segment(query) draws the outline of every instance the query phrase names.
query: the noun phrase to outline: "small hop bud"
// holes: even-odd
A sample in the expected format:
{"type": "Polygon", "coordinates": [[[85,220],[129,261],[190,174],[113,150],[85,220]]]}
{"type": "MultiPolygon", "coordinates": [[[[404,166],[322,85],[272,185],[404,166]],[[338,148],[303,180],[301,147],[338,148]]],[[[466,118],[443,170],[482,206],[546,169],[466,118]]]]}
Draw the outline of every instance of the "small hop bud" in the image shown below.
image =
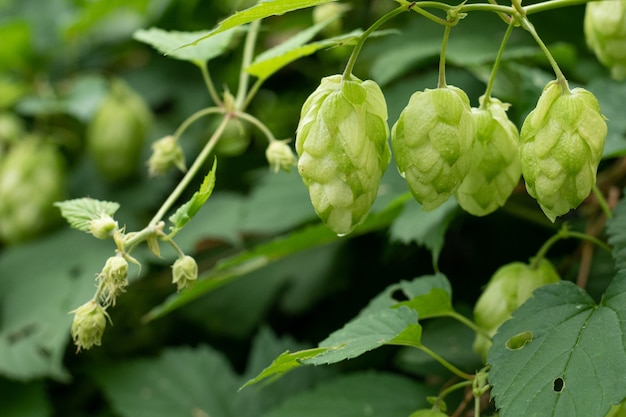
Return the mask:
{"type": "Polygon", "coordinates": [[[622,80],[626,79],[626,1],[605,1],[589,2],[586,6],[584,21],[584,31],[586,40],[588,45],[593,51],[601,63],[610,69],[612,77],[617,80],[622,80]]]}
{"type": "MultiPolygon", "coordinates": [[[[501,324],[510,318],[513,312],[532,295],[533,291],[542,286],[548,284],[558,282],[560,278],[553,265],[543,257],[536,267],[520,262],[516,262],[505,265],[498,269],[491,278],[482,294],[475,305],[474,310],[474,317],[476,325],[488,332],[490,336],[494,335],[501,324]]],[[[485,357],[491,345],[491,341],[482,335],[478,334],[474,343],[474,350],[485,357]]]]}
{"type": "Polygon", "coordinates": [[[417,410],[412,413],[409,417],[446,417],[449,415],[439,410],[433,409],[420,409],[422,410],[417,410]]]}
{"type": "Polygon", "coordinates": [[[128,277],[128,262],[121,256],[113,256],[108,258],[102,271],[98,276],[99,285],[103,287],[102,296],[102,302],[106,305],[115,305],[116,297],[123,292],[128,284],[127,275],[128,277]]]}
{"type": "Polygon", "coordinates": [[[107,320],[111,322],[109,315],[101,305],[96,300],[91,300],[80,307],[72,311],[74,318],[71,327],[71,333],[74,343],[77,347],[77,351],[84,349],[90,349],[93,345],[100,346],[103,333],[106,327],[107,320]]]}
{"type": "Polygon", "coordinates": [[[162,175],[169,170],[172,166],[176,166],[179,170],[184,171],[186,170],[185,159],[182,149],[175,137],[170,135],[162,138],[152,144],[152,153],[148,162],[149,175],[154,176],[162,175]]]}
{"type": "Polygon", "coordinates": [[[109,215],[103,212],[99,217],[90,221],[89,228],[89,232],[95,237],[99,239],[106,239],[112,236],[119,227],[117,222],[109,215]]]}
{"type": "Polygon", "coordinates": [[[468,96],[460,89],[452,85],[443,88],[427,89],[413,94],[392,130],[392,145],[397,166],[401,176],[405,177],[412,195],[422,206],[425,211],[432,211],[445,202],[459,187],[470,169],[472,158],[471,151],[476,135],[475,121],[472,115],[468,96]]]}
{"type": "Polygon", "coordinates": [[[353,77],[347,79],[338,74],[323,78],[319,87],[308,97],[303,106],[297,130],[296,151],[299,156],[298,169],[304,183],[307,187],[316,213],[331,230],[340,235],[348,234],[365,220],[376,197],[382,176],[392,158],[387,140],[389,133],[386,102],[380,87],[372,80],[362,81],[353,77]]]}
{"type": "Polygon", "coordinates": [[[176,284],[179,291],[189,286],[193,282],[197,279],[198,275],[198,267],[196,262],[194,258],[190,256],[183,256],[182,258],[178,258],[174,263],[172,267],[173,271],[173,278],[172,283],[176,284]]]}
{"type": "Polygon", "coordinates": [[[275,173],[282,169],[287,172],[289,172],[293,166],[297,166],[297,158],[292,150],[287,144],[290,140],[271,140],[266,150],[266,157],[270,166],[275,173]]]}
{"type": "Polygon", "coordinates": [[[520,133],[522,173],[524,177],[528,193],[537,200],[545,214],[551,221],[575,208],[589,195],[596,180],[597,169],[601,159],[607,132],[607,125],[600,111],[599,103],[593,94],[581,88],[570,90],[557,81],[548,83],[538,101],[535,109],[529,113],[524,122],[520,133]]]}

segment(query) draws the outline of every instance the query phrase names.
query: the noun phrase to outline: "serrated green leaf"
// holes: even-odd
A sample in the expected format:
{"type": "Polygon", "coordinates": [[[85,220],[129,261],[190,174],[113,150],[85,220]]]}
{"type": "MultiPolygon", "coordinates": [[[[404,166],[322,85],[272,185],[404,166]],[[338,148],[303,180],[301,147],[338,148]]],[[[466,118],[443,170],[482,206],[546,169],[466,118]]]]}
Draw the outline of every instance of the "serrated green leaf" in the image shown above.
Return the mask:
{"type": "Polygon", "coordinates": [[[596,304],[585,291],[569,282],[561,282],[541,287],[513,314],[513,318],[502,325],[493,339],[494,344],[487,356],[487,362],[492,365],[489,377],[493,395],[501,417],[543,415],[550,409],[550,416],[559,417],[579,416],[602,417],[607,413],[611,405],[619,403],[626,395],[624,380],[626,372],[626,272],[620,272],[607,290],[600,305],[596,304]]]}
{"type": "Polygon", "coordinates": [[[261,0],[255,5],[242,11],[238,12],[219,23],[217,27],[205,35],[179,47],[178,49],[197,44],[202,41],[216,35],[229,29],[237,27],[254,21],[272,16],[285,14],[285,13],[326,3],[336,0],[261,0]]]}
{"type": "Polygon", "coordinates": [[[626,199],[622,198],[615,208],[613,217],[608,220],[606,225],[609,244],[612,246],[612,253],[616,266],[618,270],[626,269],[626,199]]]}
{"type": "Polygon", "coordinates": [[[348,45],[355,44],[362,32],[361,30],[356,30],[350,33],[327,39],[311,43],[304,45],[327,25],[331,21],[325,21],[309,28],[303,31],[276,47],[268,50],[258,56],[252,64],[246,68],[247,72],[261,79],[268,78],[277,71],[292,62],[298,59],[312,54],[320,50],[339,45],[348,45]]]}
{"type": "MultiPolygon", "coordinates": [[[[222,261],[213,270],[201,275],[193,287],[171,296],[162,304],[151,310],[144,318],[147,321],[160,317],[173,311],[239,277],[292,254],[341,239],[322,224],[317,224],[291,233],[287,236],[283,236],[222,261]]],[[[366,221],[353,232],[350,236],[356,236],[387,227],[399,213],[407,199],[411,198],[408,193],[396,199],[385,209],[379,212],[370,214],[366,221]]]]}
{"type": "Polygon", "coordinates": [[[78,199],[70,200],[54,203],[55,206],[60,208],[62,216],[67,220],[71,227],[83,231],[88,232],[90,227],[90,222],[104,214],[112,217],[120,206],[117,202],[102,201],[89,198],[80,198],[78,199]]]}
{"type": "Polygon", "coordinates": [[[306,359],[314,357],[328,350],[327,348],[318,348],[302,350],[295,352],[285,351],[280,355],[266,368],[255,377],[247,381],[240,389],[240,390],[263,381],[270,382],[287,372],[295,368],[302,366],[302,361],[306,359]]]}
{"type": "Polygon", "coordinates": [[[241,28],[234,28],[230,30],[224,31],[199,44],[183,48],[178,48],[182,45],[187,45],[209,33],[208,31],[191,32],[169,31],[153,27],[149,29],[141,29],[134,32],[133,38],[154,47],[156,50],[173,58],[192,62],[198,65],[210,60],[221,55],[229,46],[234,36],[241,31],[241,28]]]}
{"type": "Polygon", "coordinates": [[[396,309],[386,309],[367,315],[361,315],[348,323],[341,329],[332,333],[329,337],[320,343],[319,347],[328,349],[313,357],[301,360],[302,363],[315,365],[335,363],[344,360],[354,358],[386,344],[413,345],[418,344],[421,334],[421,327],[418,323],[418,315],[416,311],[407,307],[400,307],[396,309]]]}
{"type": "Polygon", "coordinates": [[[426,398],[433,393],[424,385],[405,377],[391,374],[368,372],[360,372],[352,374],[341,376],[325,383],[313,390],[291,398],[274,410],[263,415],[263,417],[361,417],[365,416],[406,417],[415,409],[428,406],[426,398]]]}
{"type": "Polygon", "coordinates": [[[168,220],[174,225],[170,227],[172,235],[175,234],[184,227],[187,223],[200,209],[210,196],[214,188],[215,182],[215,173],[217,166],[217,159],[215,159],[211,170],[205,177],[199,189],[192,197],[189,201],[179,207],[177,210],[168,220]]]}

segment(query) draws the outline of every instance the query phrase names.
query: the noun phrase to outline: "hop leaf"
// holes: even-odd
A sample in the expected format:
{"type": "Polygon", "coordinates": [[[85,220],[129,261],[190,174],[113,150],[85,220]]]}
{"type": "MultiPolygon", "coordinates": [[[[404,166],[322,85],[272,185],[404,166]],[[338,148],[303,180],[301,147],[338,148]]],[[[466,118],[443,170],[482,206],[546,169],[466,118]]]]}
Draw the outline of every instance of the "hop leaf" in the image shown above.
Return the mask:
{"type": "MultiPolygon", "coordinates": [[[[509,105],[505,104],[491,97],[486,108],[472,108],[472,115],[476,122],[476,139],[471,154],[472,164],[468,173],[455,195],[462,208],[468,212],[477,216],[484,216],[503,206],[520,179],[521,173],[521,165],[519,153],[519,134],[515,125],[507,118],[506,111],[509,105]]],[[[479,99],[482,107],[484,96],[479,99]]]]}
{"type": "Polygon", "coordinates": [[[378,85],[370,80],[362,81],[355,78],[345,79],[338,75],[323,78],[321,84],[304,103],[297,131],[296,150],[299,157],[298,170],[309,191],[312,203],[318,215],[333,232],[343,235],[349,233],[366,218],[376,197],[381,178],[391,158],[388,142],[389,130],[387,123],[387,108],[383,94],[378,85]]]}
{"type": "Polygon", "coordinates": [[[584,31],[587,43],[594,52],[600,62],[611,70],[611,75],[617,80],[622,80],[626,79],[626,2],[622,1],[599,1],[587,3],[585,12],[584,25],[584,31]]]}
{"type": "Polygon", "coordinates": [[[413,196],[423,207],[424,211],[431,211],[443,204],[459,187],[470,168],[472,145],[477,131],[467,96],[460,88],[449,86],[444,88],[430,89],[413,94],[392,130],[392,145],[397,166],[400,173],[406,180],[413,196]]]}
{"type": "MultiPolygon", "coordinates": [[[[532,292],[542,285],[557,282],[560,278],[557,272],[548,260],[543,257],[536,267],[520,262],[515,262],[502,266],[494,273],[482,294],[475,305],[474,316],[476,324],[493,336],[502,323],[509,319],[514,311],[531,296],[532,292]]],[[[474,350],[485,357],[487,352],[491,346],[491,341],[478,333],[474,345],[474,350]]]]}
{"type": "Polygon", "coordinates": [[[577,207],[589,194],[596,180],[596,172],[601,159],[607,132],[607,125],[600,111],[598,102],[593,94],[581,88],[576,88],[571,91],[556,81],[548,83],[538,101],[535,109],[529,113],[523,124],[520,135],[522,172],[529,194],[537,200],[545,214],[551,221],[577,207]]]}

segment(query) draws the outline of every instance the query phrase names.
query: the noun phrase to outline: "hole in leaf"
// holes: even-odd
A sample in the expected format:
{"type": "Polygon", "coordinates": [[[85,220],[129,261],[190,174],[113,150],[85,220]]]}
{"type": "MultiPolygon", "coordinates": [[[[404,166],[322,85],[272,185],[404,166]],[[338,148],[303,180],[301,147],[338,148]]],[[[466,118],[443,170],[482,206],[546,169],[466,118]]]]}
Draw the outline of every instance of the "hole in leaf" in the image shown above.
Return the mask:
{"type": "Polygon", "coordinates": [[[391,296],[395,301],[400,302],[407,301],[409,300],[404,291],[400,289],[396,289],[391,295],[391,296]]]}
{"type": "Polygon", "coordinates": [[[514,336],[507,340],[505,344],[506,348],[510,350],[518,350],[524,347],[525,345],[533,340],[533,334],[529,331],[525,331],[514,336]]]}
{"type": "Polygon", "coordinates": [[[560,393],[563,391],[565,384],[563,378],[559,377],[553,381],[553,390],[558,393],[560,393]]]}

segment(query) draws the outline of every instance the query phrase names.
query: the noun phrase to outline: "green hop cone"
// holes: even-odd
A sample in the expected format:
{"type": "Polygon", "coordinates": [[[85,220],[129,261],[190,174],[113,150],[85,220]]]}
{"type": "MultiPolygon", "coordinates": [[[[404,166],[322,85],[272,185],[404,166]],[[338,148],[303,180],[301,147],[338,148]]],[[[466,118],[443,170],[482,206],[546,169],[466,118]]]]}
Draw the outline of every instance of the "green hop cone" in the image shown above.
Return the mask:
{"type": "Polygon", "coordinates": [[[0,164],[0,241],[12,244],[21,242],[35,237],[46,230],[60,218],[58,212],[53,203],[64,199],[67,179],[64,160],[58,149],[53,145],[34,137],[30,137],[14,144],[9,150],[0,164]]]}
{"type": "Polygon", "coordinates": [[[308,97],[303,106],[298,127],[295,147],[299,157],[298,170],[309,191],[311,200],[317,214],[332,231],[340,235],[348,234],[366,218],[376,197],[381,178],[391,158],[388,142],[387,108],[383,94],[378,85],[370,80],[362,81],[355,78],[343,79],[341,75],[333,75],[322,79],[320,86],[308,97]]]}
{"type": "Polygon", "coordinates": [[[548,83],[538,101],[535,109],[529,113],[524,122],[520,134],[522,171],[529,194],[537,200],[545,214],[551,221],[577,207],[590,193],[596,181],[597,168],[601,159],[607,132],[607,126],[597,100],[593,94],[581,88],[570,90],[556,81],[548,83]]]}
{"type": "Polygon", "coordinates": [[[601,63],[610,69],[612,77],[618,80],[622,80],[626,79],[626,1],[614,0],[604,0],[587,3],[584,20],[584,31],[586,40],[588,45],[593,51],[601,63]]]}
{"type": "Polygon", "coordinates": [[[172,266],[172,272],[173,278],[172,283],[176,284],[179,291],[189,286],[198,279],[198,267],[194,258],[186,255],[177,259],[172,266]]]}
{"type": "Polygon", "coordinates": [[[417,410],[412,413],[411,413],[409,417],[447,417],[448,415],[439,410],[429,409],[423,409],[421,410],[417,410]]]}
{"type": "Polygon", "coordinates": [[[115,305],[117,296],[124,292],[128,284],[128,280],[127,279],[129,266],[127,261],[121,256],[111,256],[107,260],[104,267],[98,277],[98,282],[102,290],[101,300],[105,306],[111,305],[115,305]]]}
{"type": "Polygon", "coordinates": [[[413,94],[392,130],[392,147],[399,172],[407,181],[410,191],[426,212],[434,210],[446,201],[458,189],[469,170],[472,156],[471,151],[476,133],[476,124],[472,115],[468,97],[460,88],[448,86],[443,88],[429,89],[413,94]]]}
{"type": "MultiPolygon", "coordinates": [[[[483,329],[491,336],[495,334],[500,325],[510,318],[513,312],[532,295],[533,291],[544,285],[556,282],[560,280],[558,273],[547,259],[542,258],[535,269],[531,265],[519,262],[510,263],[501,267],[494,273],[474,307],[474,319],[477,326],[483,329]]],[[[474,351],[485,357],[491,345],[491,341],[478,333],[474,343],[474,351]]]]}
{"type": "MultiPolygon", "coordinates": [[[[471,153],[472,164],[468,173],[455,194],[457,201],[464,210],[476,216],[484,216],[503,206],[520,179],[521,171],[519,133],[516,127],[508,118],[506,114],[509,105],[501,102],[491,97],[486,108],[472,108],[472,115],[476,122],[476,138],[471,153]]],[[[482,107],[484,96],[479,99],[482,107]]]]}
{"type": "Polygon", "coordinates": [[[93,345],[100,346],[102,336],[106,327],[106,323],[110,318],[107,312],[98,302],[91,300],[70,313],[74,313],[74,318],[71,327],[71,334],[78,351],[82,349],[90,349],[93,345]]]}
{"type": "Polygon", "coordinates": [[[176,166],[180,171],[185,172],[186,168],[184,153],[177,139],[173,135],[168,135],[156,141],[151,145],[152,153],[148,161],[148,167],[149,175],[156,176],[165,174],[172,166],[176,166]]]}
{"type": "Polygon", "coordinates": [[[143,144],[152,120],[152,116],[149,109],[140,96],[132,90],[121,80],[114,80],[111,85],[111,90],[102,102],[88,126],[87,133],[87,149],[94,162],[99,173],[110,182],[117,182],[127,179],[138,171],[143,144]]]}

